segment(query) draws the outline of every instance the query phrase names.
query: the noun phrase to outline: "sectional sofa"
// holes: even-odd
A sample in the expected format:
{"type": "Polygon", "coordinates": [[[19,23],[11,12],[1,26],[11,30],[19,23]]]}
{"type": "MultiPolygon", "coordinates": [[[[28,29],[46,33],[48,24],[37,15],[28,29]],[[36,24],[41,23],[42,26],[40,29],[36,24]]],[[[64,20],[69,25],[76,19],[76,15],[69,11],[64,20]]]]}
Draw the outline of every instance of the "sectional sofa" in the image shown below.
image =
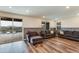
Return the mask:
{"type": "Polygon", "coordinates": [[[63,29],[62,32],[61,30],[59,34],[58,32],[58,37],[60,37],[70,39],[79,41],[79,31],[70,31],[66,30],[64,31],[63,29]]]}

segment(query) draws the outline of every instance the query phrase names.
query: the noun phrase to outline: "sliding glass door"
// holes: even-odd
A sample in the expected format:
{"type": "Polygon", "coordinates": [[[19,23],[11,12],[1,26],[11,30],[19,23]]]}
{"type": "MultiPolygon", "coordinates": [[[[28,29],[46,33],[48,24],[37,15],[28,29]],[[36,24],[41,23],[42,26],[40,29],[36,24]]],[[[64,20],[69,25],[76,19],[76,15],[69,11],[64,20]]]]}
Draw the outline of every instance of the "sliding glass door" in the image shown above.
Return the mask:
{"type": "Polygon", "coordinates": [[[5,18],[1,18],[1,34],[7,34],[12,33],[12,18],[7,18],[3,17],[5,18]]]}
{"type": "Polygon", "coordinates": [[[22,19],[14,19],[13,22],[13,35],[16,37],[13,39],[22,40],[22,19]]]}
{"type": "Polygon", "coordinates": [[[14,31],[17,33],[22,32],[22,20],[20,19],[14,19],[13,23],[14,31]]]}
{"type": "Polygon", "coordinates": [[[18,19],[5,17],[1,17],[0,22],[0,43],[5,43],[12,42],[20,40],[22,40],[22,19],[18,19]]]}

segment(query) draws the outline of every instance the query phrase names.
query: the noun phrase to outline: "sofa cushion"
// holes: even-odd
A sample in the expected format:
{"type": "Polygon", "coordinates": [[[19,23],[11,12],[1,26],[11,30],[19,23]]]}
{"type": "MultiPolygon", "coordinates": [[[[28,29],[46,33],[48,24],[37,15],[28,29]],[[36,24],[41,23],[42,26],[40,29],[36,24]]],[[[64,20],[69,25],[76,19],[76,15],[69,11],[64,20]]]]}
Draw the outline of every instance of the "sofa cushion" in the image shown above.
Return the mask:
{"type": "Polygon", "coordinates": [[[30,42],[33,43],[34,38],[35,40],[42,39],[42,37],[40,36],[33,36],[35,37],[31,37],[30,42]]]}
{"type": "Polygon", "coordinates": [[[71,31],[64,31],[64,35],[67,36],[72,37],[73,32],[71,31]]]}
{"type": "Polygon", "coordinates": [[[74,31],[73,33],[73,37],[78,37],[79,39],[79,31],[74,31]]]}
{"type": "Polygon", "coordinates": [[[27,34],[31,37],[33,36],[37,36],[40,35],[36,32],[30,32],[30,30],[27,34]]]}
{"type": "Polygon", "coordinates": [[[60,34],[64,35],[64,31],[60,31],[60,34]]]}

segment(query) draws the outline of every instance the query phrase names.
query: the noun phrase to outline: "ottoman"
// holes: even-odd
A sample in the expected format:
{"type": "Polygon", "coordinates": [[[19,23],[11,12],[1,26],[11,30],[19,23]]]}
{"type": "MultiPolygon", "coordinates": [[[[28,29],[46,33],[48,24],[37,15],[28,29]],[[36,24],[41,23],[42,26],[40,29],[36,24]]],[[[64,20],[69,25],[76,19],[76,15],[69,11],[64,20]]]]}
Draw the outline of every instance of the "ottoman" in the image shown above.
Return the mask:
{"type": "Polygon", "coordinates": [[[37,44],[42,43],[43,42],[43,38],[40,36],[34,36],[30,38],[30,43],[34,45],[37,44]]]}

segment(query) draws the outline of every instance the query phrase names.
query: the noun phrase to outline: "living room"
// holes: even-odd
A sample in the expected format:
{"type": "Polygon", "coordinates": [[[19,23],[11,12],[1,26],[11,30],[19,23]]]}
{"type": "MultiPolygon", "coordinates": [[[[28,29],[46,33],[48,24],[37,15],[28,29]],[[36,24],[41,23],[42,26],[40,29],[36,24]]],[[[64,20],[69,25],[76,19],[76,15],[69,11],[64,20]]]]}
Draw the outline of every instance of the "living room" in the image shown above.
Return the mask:
{"type": "Polygon", "coordinates": [[[78,49],[79,49],[78,44],[79,46],[79,19],[78,21],[79,17],[79,6],[0,6],[0,52],[9,53],[35,53],[33,52],[38,53],[61,53],[59,52],[64,53],[70,53],[79,52],[78,49]]]}

